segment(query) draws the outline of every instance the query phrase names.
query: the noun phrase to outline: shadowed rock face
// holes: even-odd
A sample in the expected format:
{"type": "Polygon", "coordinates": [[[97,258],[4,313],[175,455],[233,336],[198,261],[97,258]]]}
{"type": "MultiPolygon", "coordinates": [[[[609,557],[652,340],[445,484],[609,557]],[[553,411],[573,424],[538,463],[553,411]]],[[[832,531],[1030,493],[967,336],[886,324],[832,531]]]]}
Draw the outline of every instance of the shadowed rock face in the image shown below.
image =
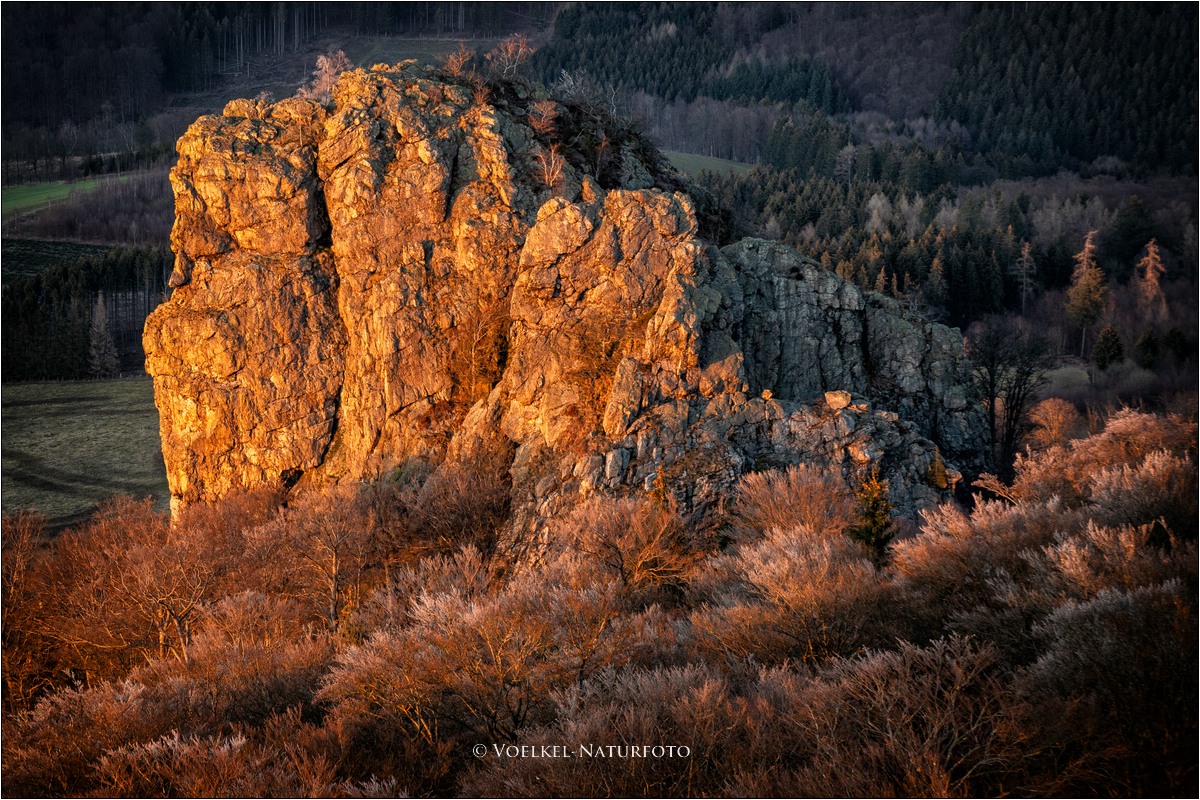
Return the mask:
{"type": "Polygon", "coordinates": [[[944,494],[925,480],[938,449],[950,464],[973,468],[982,450],[981,425],[958,332],[911,317],[889,300],[865,294],[782,245],[750,239],[720,249],[700,236],[696,209],[680,175],[633,145],[610,147],[603,185],[591,171],[602,150],[580,151],[582,134],[560,144],[568,159],[556,184],[548,188],[541,164],[555,134],[535,133],[520,100],[511,97],[480,105],[466,87],[440,81],[411,63],[343,74],[331,110],[298,98],[270,104],[234,100],[220,117],[201,118],[184,134],[171,178],[176,197],[174,295],[147,320],[144,341],[161,418],[164,454],[175,506],[216,498],[238,488],[298,480],[311,485],[362,480],[416,456],[449,467],[499,453],[511,463],[514,527],[525,531],[589,493],[669,492],[686,508],[702,510],[721,501],[745,471],[813,460],[852,476],[876,468],[891,481],[892,500],[909,511],[944,494]]]}

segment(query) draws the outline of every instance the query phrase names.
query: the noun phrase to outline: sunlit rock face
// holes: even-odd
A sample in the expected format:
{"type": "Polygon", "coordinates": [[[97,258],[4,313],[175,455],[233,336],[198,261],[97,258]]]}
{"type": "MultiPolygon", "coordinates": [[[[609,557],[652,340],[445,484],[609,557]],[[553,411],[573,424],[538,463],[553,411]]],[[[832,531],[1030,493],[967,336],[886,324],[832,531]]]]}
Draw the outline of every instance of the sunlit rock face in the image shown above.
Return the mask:
{"type": "Polygon", "coordinates": [[[305,100],[231,102],[221,117],[202,117],[183,136],[171,178],[176,198],[174,294],[146,321],[145,346],[160,413],[165,462],[176,507],[263,484],[310,485],[365,480],[415,457],[451,470],[486,456],[510,465],[515,529],[530,529],[588,494],[667,493],[684,509],[704,511],[721,503],[744,472],[811,460],[853,477],[875,470],[890,481],[893,502],[910,511],[945,495],[925,478],[938,455],[953,467],[974,467],[982,451],[981,426],[958,333],[911,316],[889,301],[862,292],[780,244],[748,239],[720,249],[705,238],[687,181],[643,143],[597,143],[563,105],[562,174],[547,175],[546,158],[557,132],[534,129],[521,92],[488,97],[406,63],[343,74],[330,109],[305,100]]]}

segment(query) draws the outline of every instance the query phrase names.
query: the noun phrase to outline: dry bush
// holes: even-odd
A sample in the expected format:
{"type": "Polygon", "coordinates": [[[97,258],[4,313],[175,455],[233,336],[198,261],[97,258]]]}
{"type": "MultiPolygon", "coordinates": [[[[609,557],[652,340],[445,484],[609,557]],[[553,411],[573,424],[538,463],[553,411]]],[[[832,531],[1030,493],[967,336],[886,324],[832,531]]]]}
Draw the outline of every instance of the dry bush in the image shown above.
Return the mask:
{"type": "Polygon", "coordinates": [[[810,755],[807,765],[795,772],[790,790],[796,796],[853,796],[966,797],[1000,793],[1019,758],[1008,740],[1010,701],[993,651],[963,637],[937,640],[924,649],[904,642],[896,651],[875,653],[834,665],[805,686],[784,723],[808,747],[810,755]]]}
{"type": "Polygon", "coordinates": [[[742,755],[731,743],[741,725],[741,708],[718,673],[699,664],[683,667],[658,670],[607,671],[559,696],[555,723],[526,733],[517,742],[522,745],[580,744],[594,746],[669,745],[690,747],[689,757],[638,758],[576,757],[569,759],[509,759],[489,757],[463,779],[464,793],[479,796],[619,797],[654,796],[662,797],[711,795],[719,791],[724,780],[723,769],[742,755]]]}
{"type": "Polygon", "coordinates": [[[186,661],[193,627],[205,604],[215,598],[228,569],[242,553],[233,543],[198,535],[185,526],[170,526],[165,516],[154,510],[152,500],[135,502],[126,497],[106,502],[91,521],[58,537],[46,565],[46,585],[56,587],[46,598],[48,633],[57,641],[64,670],[70,668],[92,680],[122,677],[134,662],[153,657],[169,657],[186,661]]]}
{"type": "Polygon", "coordinates": [[[1197,582],[1196,543],[1174,537],[1168,542],[1155,542],[1157,532],[1152,525],[1108,527],[1089,521],[1085,533],[1077,536],[1060,536],[1054,544],[1024,555],[1036,572],[1036,580],[1031,581],[1024,591],[1045,593],[1049,604],[1058,605],[1064,602],[1086,601],[1108,590],[1131,591],[1138,588],[1158,585],[1177,579],[1194,588],[1197,582]]]}
{"type": "Polygon", "coordinates": [[[2,660],[4,713],[27,709],[38,696],[53,685],[52,643],[41,597],[49,590],[44,584],[44,560],[45,520],[38,514],[21,510],[13,514],[4,515],[2,525],[2,599],[0,603],[0,631],[2,635],[2,660]]]}
{"type": "Polygon", "coordinates": [[[546,99],[536,101],[532,104],[529,117],[530,126],[539,136],[550,137],[555,133],[558,114],[558,104],[552,100],[546,99]]]}
{"type": "Polygon", "coordinates": [[[1092,513],[1095,520],[1102,525],[1141,525],[1161,520],[1168,530],[1176,535],[1194,537],[1197,530],[1198,498],[1197,473],[1194,458],[1190,456],[1179,457],[1163,451],[1154,451],[1138,463],[1118,465],[1101,470],[1089,477],[1092,513]]]}
{"type": "Polygon", "coordinates": [[[500,588],[487,575],[478,551],[466,550],[454,559],[432,559],[397,574],[389,591],[378,593],[373,604],[383,625],[365,644],[345,650],[326,679],[318,699],[331,704],[330,719],[346,747],[361,748],[370,741],[380,748],[400,748],[417,767],[390,774],[406,785],[429,791],[448,782],[472,742],[508,742],[527,726],[546,723],[552,716],[554,694],[615,666],[656,661],[664,650],[675,654],[681,649],[670,621],[655,607],[638,614],[624,613],[620,583],[587,558],[568,552],[554,554],[544,568],[521,571],[500,588]],[[429,587],[418,586],[424,577],[432,580],[429,587]]]}
{"type": "Polygon", "coordinates": [[[1030,418],[1033,428],[1025,440],[1033,450],[1044,450],[1055,445],[1064,445],[1086,434],[1086,425],[1083,417],[1072,403],[1060,398],[1052,397],[1038,403],[1030,410],[1030,418]]]}
{"type": "Polygon", "coordinates": [[[1093,478],[1105,470],[1123,465],[1135,465],[1157,450],[1179,456],[1196,453],[1196,424],[1175,415],[1155,415],[1124,409],[1114,413],[1105,421],[1103,430],[1087,438],[1073,441],[1066,446],[1055,446],[1043,452],[1018,457],[1015,468],[1016,475],[1011,487],[1002,487],[992,481],[983,484],[1015,502],[1046,501],[1055,496],[1069,504],[1084,503],[1091,497],[1093,478]]]}
{"type": "Polygon", "coordinates": [[[406,797],[394,780],[346,779],[340,775],[341,756],[332,737],[325,730],[303,720],[296,708],[269,719],[261,728],[233,727],[233,732],[210,735],[182,735],[177,731],[149,742],[122,746],[107,753],[96,766],[101,788],[109,796],[146,797],[155,796],[210,797],[406,797]]]}
{"type": "MultiPolygon", "coordinates": [[[[101,786],[110,797],[228,797],[305,796],[310,787],[303,787],[286,765],[279,763],[274,753],[266,752],[241,734],[185,737],[174,733],[147,743],[125,745],[106,754],[97,766],[101,786]]],[[[328,783],[315,788],[321,796],[328,792],[328,783]]]]}
{"type": "Polygon", "coordinates": [[[504,742],[533,715],[544,713],[546,699],[556,677],[546,658],[553,643],[553,631],[513,597],[473,603],[450,594],[420,597],[411,611],[414,623],[407,629],[377,633],[366,643],[344,652],[325,680],[318,699],[331,704],[330,720],[346,747],[361,748],[375,742],[375,759],[383,760],[388,750],[397,751],[413,764],[411,772],[390,775],[415,786],[434,788],[445,781],[461,754],[456,744],[464,735],[504,742]]]}
{"type": "Polygon", "coordinates": [[[286,508],[279,510],[274,519],[246,533],[248,550],[260,555],[258,577],[273,593],[300,600],[307,606],[312,619],[319,620],[330,631],[337,634],[342,622],[360,603],[373,584],[372,569],[376,534],[364,506],[358,502],[355,490],[348,488],[330,488],[323,491],[301,494],[286,508]]]}
{"type": "Polygon", "coordinates": [[[403,529],[399,537],[417,554],[452,553],[467,544],[472,544],[488,557],[494,553],[500,530],[508,518],[511,504],[511,478],[507,469],[511,463],[511,451],[489,452],[473,462],[442,465],[418,488],[405,492],[401,499],[404,509],[403,529]]]}
{"type": "Polygon", "coordinates": [[[36,797],[53,796],[84,796],[97,788],[95,766],[106,752],[130,742],[143,741],[165,734],[170,728],[154,729],[139,712],[145,688],[138,683],[127,682],[123,684],[101,683],[95,689],[61,690],[44,698],[29,712],[21,714],[6,723],[3,738],[3,791],[8,795],[36,797]]]}
{"type": "Polygon", "coordinates": [[[710,657],[723,653],[755,658],[769,664],[791,659],[814,665],[876,645],[890,626],[883,624],[891,591],[890,582],[876,570],[869,553],[863,546],[842,535],[819,534],[804,526],[786,529],[773,527],[757,542],[740,544],[732,553],[713,560],[706,583],[713,601],[691,613],[694,632],[700,651],[710,657]]]}
{"type": "Polygon", "coordinates": [[[223,542],[235,542],[246,530],[267,522],[277,513],[286,495],[276,487],[264,487],[256,489],[236,491],[217,501],[189,505],[179,514],[175,524],[193,531],[196,536],[223,542]]]}
{"type": "Polygon", "coordinates": [[[491,100],[491,88],[484,80],[478,80],[473,82],[472,89],[472,99],[475,104],[479,106],[486,106],[490,104],[491,100]]]}
{"type": "Polygon", "coordinates": [[[298,90],[298,96],[304,98],[313,100],[327,106],[332,100],[333,91],[341,74],[353,68],[352,64],[341,50],[318,56],[312,78],[309,83],[298,90]]]}
{"type": "Polygon", "coordinates": [[[356,625],[359,629],[370,632],[396,630],[412,623],[411,609],[421,594],[452,594],[469,600],[485,595],[496,578],[487,560],[476,546],[468,544],[456,553],[425,557],[414,563],[400,565],[390,572],[386,583],[371,594],[358,612],[356,625]]]}
{"type": "Polygon", "coordinates": [[[441,737],[473,733],[497,740],[508,738],[518,729],[543,712],[551,690],[583,670],[596,647],[592,633],[604,634],[608,618],[615,616],[611,590],[596,589],[572,608],[552,608],[551,600],[564,600],[541,588],[527,586],[472,600],[453,593],[419,595],[412,603],[410,627],[375,634],[367,643],[344,652],[326,682],[320,697],[335,704],[335,717],[371,721],[398,728],[432,748],[439,744],[441,737]]]}
{"type": "MultiPolygon", "coordinates": [[[[320,679],[332,660],[332,646],[327,639],[297,635],[295,621],[288,621],[286,605],[259,596],[247,595],[221,602],[210,620],[212,626],[196,636],[187,662],[158,658],[137,669],[124,683],[104,682],[89,690],[62,690],[43,699],[31,712],[17,716],[5,730],[5,789],[80,795],[95,790],[105,794],[141,796],[177,792],[187,796],[219,796],[219,789],[201,790],[202,784],[129,783],[135,779],[150,780],[157,768],[164,779],[183,767],[173,761],[165,765],[144,762],[172,755],[149,744],[166,735],[200,736],[238,724],[260,724],[292,707],[310,707],[320,679]]],[[[203,770],[192,779],[206,779],[203,770]]]]}
{"type": "Polygon", "coordinates": [[[799,464],[780,471],[752,473],[745,476],[739,485],[733,512],[733,530],[735,537],[741,540],[753,539],[773,528],[807,527],[811,530],[835,535],[847,532],[858,520],[854,497],[840,475],[808,464],[799,464]]]}
{"type": "Polygon", "coordinates": [[[65,680],[90,683],[124,677],[135,664],[159,657],[187,660],[193,634],[208,604],[226,592],[240,590],[239,581],[252,581],[241,532],[246,525],[265,514],[275,501],[270,493],[242,495],[224,503],[190,507],[175,526],[148,501],[117,498],[103,504],[93,519],[57,537],[36,562],[36,569],[25,577],[25,585],[35,596],[37,613],[26,626],[6,632],[38,637],[37,651],[27,655],[55,668],[60,686],[65,680]]]}
{"type": "Polygon", "coordinates": [[[566,161],[561,154],[561,147],[556,143],[546,147],[538,147],[534,154],[537,167],[537,173],[541,182],[546,188],[553,189],[559,186],[563,178],[566,161]]]}
{"type": "Polygon", "coordinates": [[[700,557],[697,544],[677,514],[647,499],[594,498],[571,512],[556,525],[557,536],[599,565],[607,576],[618,581],[634,605],[643,605],[676,597],[689,580],[700,557]]]}
{"type": "MultiPolygon", "coordinates": [[[[1082,531],[1086,526],[1086,515],[1082,510],[1066,508],[1058,502],[1013,506],[996,501],[983,501],[969,515],[951,504],[925,511],[920,535],[893,544],[890,566],[896,577],[898,602],[904,606],[916,639],[931,640],[948,631],[954,618],[992,608],[997,590],[997,582],[1022,586],[1027,580],[1031,569],[1023,553],[1052,544],[1060,533],[1082,531]]],[[[1016,620],[1018,640],[1027,640],[1024,621],[1016,620]]]]}
{"type": "Polygon", "coordinates": [[[459,78],[468,74],[469,68],[475,57],[475,51],[468,49],[464,42],[460,41],[457,49],[443,57],[440,62],[441,71],[444,76],[450,78],[459,78]]]}
{"type": "Polygon", "coordinates": [[[203,631],[196,636],[189,661],[185,665],[159,659],[136,669],[130,677],[148,687],[143,704],[155,718],[174,718],[172,729],[200,732],[235,723],[258,724],[293,707],[310,709],[321,679],[333,661],[333,640],[324,634],[312,632],[302,621],[302,612],[292,602],[264,597],[253,592],[224,599],[214,610],[203,631]]]}
{"type": "Polygon", "coordinates": [[[1064,604],[1034,631],[1047,644],[1043,656],[1020,677],[1021,709],[1027,736],[1043,752],[1038,783],[1028,789],[1046,795],[1188,796],[1195,792],[1197,739],[1198,633],[1193,588],[1185,589],[1178,581],[1130,590],[1107,589],[1086,600],[1064,604]]]}

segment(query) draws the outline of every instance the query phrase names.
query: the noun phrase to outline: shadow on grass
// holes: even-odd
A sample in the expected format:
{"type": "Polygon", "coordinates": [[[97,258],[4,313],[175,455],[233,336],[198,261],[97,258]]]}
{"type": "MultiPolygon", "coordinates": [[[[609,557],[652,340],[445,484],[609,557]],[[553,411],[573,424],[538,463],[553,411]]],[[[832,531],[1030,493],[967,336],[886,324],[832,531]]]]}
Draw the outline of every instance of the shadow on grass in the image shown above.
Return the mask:
{"type": "Polygon", "coordinates": [[[7,514],[24,507],[44,515],[50,528],[57,530],[84,520],[94,512],[98,504],[113,495],[125,494],[138,498],[152,496],[164,510],[169,498],[150,378],[143,377],[114,380],[13,384],[3,386],[3,469],[0,476],[3,486],[3,511],[7,514]]]}

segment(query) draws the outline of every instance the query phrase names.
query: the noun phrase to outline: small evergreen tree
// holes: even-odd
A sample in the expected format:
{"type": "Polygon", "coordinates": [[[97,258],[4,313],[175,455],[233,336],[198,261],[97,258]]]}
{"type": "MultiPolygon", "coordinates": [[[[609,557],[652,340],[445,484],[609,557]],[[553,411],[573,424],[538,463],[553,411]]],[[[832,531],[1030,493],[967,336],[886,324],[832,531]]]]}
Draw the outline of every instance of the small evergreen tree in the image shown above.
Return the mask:
{"type": "Polygon", "coordinates": [[[888,545],[895,533],[894,525],[891,517],[892,505],[889,498],[889,481],[879,478],[877,468],[873,468],[870,474],[855,491],[860,522],[849,530],[853,539],[871,548],[877,559],[882,559],[888,545]]]}
{"type": "Polygon", "coordinates": [[[1092,354],[1092,361],[1102,370],[1106,370],[1110,366],[1124,360],[1124,346],[1120,336],[1112,325],[1108,324],[1101,331],[1092,354]]]}
{"type": "Polygon", "coordinates": [[[1134,360],[1137,365],[1145,369],[1153,370],[1158,366],[1160,355],[1160,343],[1152,330],[1148,330],[1138,339],[1134,346],[1134,360]]]}

